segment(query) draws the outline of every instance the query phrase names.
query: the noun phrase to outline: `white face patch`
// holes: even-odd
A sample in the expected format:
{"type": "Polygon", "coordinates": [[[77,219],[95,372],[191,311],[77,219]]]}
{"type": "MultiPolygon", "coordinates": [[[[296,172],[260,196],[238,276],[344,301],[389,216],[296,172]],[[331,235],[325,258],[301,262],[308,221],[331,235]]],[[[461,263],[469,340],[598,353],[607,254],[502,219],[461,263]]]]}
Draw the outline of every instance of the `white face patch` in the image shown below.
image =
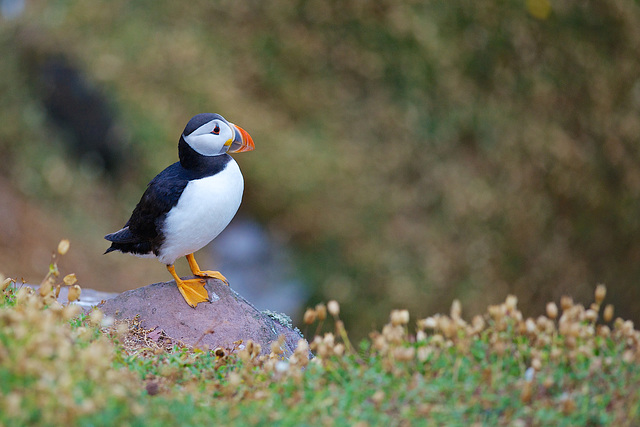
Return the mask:
{"type": "Polygon", "coordinates": [[[213,156],[223,154],[227,152],[230,146],[230,142],[234,140],[235,131],[229,123],[223,120],[215,119],[201,126],[189,135],[183,137],[186,143],[198,153],[205,156],[213,156]]]}

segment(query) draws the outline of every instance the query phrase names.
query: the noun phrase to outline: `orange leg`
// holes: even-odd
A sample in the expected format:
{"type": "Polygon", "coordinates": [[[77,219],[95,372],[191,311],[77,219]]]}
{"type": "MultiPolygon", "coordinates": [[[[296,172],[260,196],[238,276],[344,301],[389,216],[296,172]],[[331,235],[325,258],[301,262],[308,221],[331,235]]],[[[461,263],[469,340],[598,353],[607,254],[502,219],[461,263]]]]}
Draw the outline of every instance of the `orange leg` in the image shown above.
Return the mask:
{"type": "Polygon", "coordinates": [[[193,253],[185,256],[189,264],[191,270],[194,275],[200,277],[213,278],[218,279],[222,281],[228,285],[228,280],[218,271],[201,271],[194,257],[193,253]]]}
{"type": "Polygon", "coordinates": [[[179,290],[185,300],[190,306],[194,308],[201,302],[209,301],[209,296],[207,291],[204,286],[205,281],[201,279],[196,279],[182,280],[176,273],[173,265],[167,265],[168,270],[175,280],[179,290]]]}

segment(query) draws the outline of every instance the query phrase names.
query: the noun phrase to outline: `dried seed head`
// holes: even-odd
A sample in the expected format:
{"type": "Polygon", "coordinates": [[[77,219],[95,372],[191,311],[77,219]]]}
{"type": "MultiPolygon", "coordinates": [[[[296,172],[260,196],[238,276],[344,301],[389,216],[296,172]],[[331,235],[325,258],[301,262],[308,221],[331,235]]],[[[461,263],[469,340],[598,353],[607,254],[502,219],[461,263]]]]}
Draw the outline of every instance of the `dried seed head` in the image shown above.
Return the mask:
{"type": "Polygon", "coordinates": [[[499,321],[505,316],[506,312],[506,307],[503,303],[502,305],[492,305],[488,307],[488,310],[489,314],[494,320],[499,321]]]}
{"type": "Polygon", "coordinates": [[[375,348],[380,351],[384,351],[388,348],[387,342],[384,336],[382,335],[378,335],[373,339],[373,343],[375,348]]]}
{"type": "Polygon", "coordinates": [[[316,315],[317,313],[318,320],[322,321],[326,319],[326,315],[327,313],[326,306],[323,304],[321,303],[316,305],[315,309],[316,315]]]}
{"type": "Polygon", "coordinates": [[[239,386],[242,382],[242,377],[236,372],[231,372],[228,376],[228,384],[234,388],[239,386]]]}
{"type": "Polygon", "coordinates": [[[385,397],[385,393],[381,390],[377,390],[372,396],[371,398],[373,402],[377,405],[381,404],[383,401],[385,397]]]}
{"type": "Polygon", "coordinates": [[[253,355],[256,356],[260,354],[262,350],[261,345],[258,343],[254,343],[253,348],[253,355]]]}
{"type": "Polygon", "coordinates": [[[423,329],[430,329],[432,330],[436,328],[438,323],[435,317],[427,317],[429,318],[419,320],[418,322],[418,326],[423,329]]]}
{"type": "Polygon", "coordinates": [[[510,311],[516,310],[518,298],[514,295],[508,295],[505,301],[506,308],[510,311]]]}
{"type": "Polygon", "coordinates": [[[321,342],[317,347],[317,354],[321,357],[325,357],[329,354],[328,347],[324,342],[321,342]]]}
{"type": "Polygon", "coordinates": [[[461,316],[462,309],[460,301],[458,299],[454,299],[452,303],[450,311],[450,317],[453,319],[459,319],[461,316]]]}
{"type": "Polygon", "coordinates": [[[581,329],[581,325],[578,323],[571,323],[568,328],[567,335],[574,338],[580,336],[581,329]]]}
{"type": "Polygon", "coordinates": [[[303,322],[306,324],[311,324],[315,322],[317,315],[316,311],[312,308],[308,308],[305,312],[303,318],[303,322]]]}
{"type": "Polygon", "coordinates": [[[13,280],[10,278],[4,278],[0,284],[0,291],[3,291],[7,289],[13,280]]]}
{"type": "Polygon", "coordinates": [[[339,315],[340,311],[340,307],[338,302],[334,300],[332,300],[327,303],[327,308],[330,314],[335,317],[339,315]]]}
{"type": "Polygon", "coordinates": [[[57,250],[60,255],[64,255],[68,252],[70,245],[70,243],[68,239],[64,239],[59,242],[59,244],[57,250]]]}
{"type": "Polygon", "coordinates": [[[116,334],[121,337],[125,335],[129,332],[129,327],[127,323],[125,322],[118,322],[116,326],[116,334]]]}
{"type": "Polygon", "coordinates": [[[101,325],[103,320],[104,316],[103,312],[99,309],[95,308],[91,312],[89,316],[90,323],[95,326],[101,325]]]}
{"type": "Polygon", "coordinates": [[[49,280],[45,280],[40,286],[39,288],[39,292],[40,296],[45,297],[53,293],[53,285],[49,280]]]}
{"type": "Polygon", "coordinates": [[[69,320],[77,316],[82,312],[82,308],[76,304],[70,304],[66,306],[65,306],[62,313],[64,319],[69,320]]]}
{"type": "Polygon", "coordinates": [[[77,279],[75,274],[73,273],[66,275],[63,280],[66,286],[71,286],[77,283],[77,279]]]}
{"type": "Polygon", "coordinates": [[[531,318],[527,318],[527,319],[525,322],[525,326],[526,332],[531,334],[535,332],[536,332],[536,323],[531,318]]]}
{"type": "Polygon", "coordinates": [[[610,336],[610,328],[606,325],[599,325],[597,329],[597,334],[600,336],[605,338],[610,336]]]}
{"type": "Polygon", "coordinates": [[[536,371],[540,371],[542,366],[541,360],[538,358],[534,358],[532,361],[531,365],[536,371]]]}
{"type": "Polygon", "coordinates": [[[42,303],[43,301],[44,305],[49,306],[49,308],[54,310],[61,309],[62,306],[59,304],[53,292],[52,292],[47,295],[45,295],[42,299],[42,303]]]}
{"type": "Polygon", "coordinates": [[[410,316],[408,310],[393,310],[390,316],[391,324],[394,326],[402,325],[406,325],[409,321],[410,316]]]}
{"type": "Polygon", "coordinates": [[[423,362],[427,360],[429,356],[433,353],[433,348],[428,346],[423,346],[418,348],[417,353],[417,357],[419,361],[423,362]]]}
{"type": "Polygon", "coordinates": [[[547,316],[551,319],[556,319],[558,314],[558,309],[557,305],[553,302],[549,302],[546,307],[547,316]]]}
{"type": "Polygon", "coordinates": [[[81,293],[81,289],[79,285],[75,284],[69,288],[68,295],[68,301],[71,302],[75,301],[79,299],[81,293]]]}
{"type": "Polygon", "coordinates": [[[413,347],[396,347],[393,351],[393,355],[396,360],[401,361],[412,361],[415,355],[415,348],[413,347]]]}
{"type": "Polygon", "coordinates": [[[622,326],[622,330],[624,334],[629,336],[633,334],[634,330],[634,325],[633,321],[629,320],[628,320],[624,322],[622,326]]]}
{"type": "Polygon", "coordinates": [[[17,292],[16,295],[16,302],[20,305],[25,304],[30,298],[33,293],[33,291],[31,288],[22,286],[17,292]]]}
{"type": "Polygon", "coordinates": [[[49,275],[54,277],[58,277],[59,275],[59,270],[56,262],[54,260],[49,266],[49,275]]]}
{"type": "Polygon", "coordinates": [[[596,287],[595,294],[595,300],[597,304],[601,304],[604,299],[605,299],[606,295],[606,287],[604,284],[600,284],[596,287]]]}
{"type": "Polygon", "coordinates": [[[329,332],[327,333],[325,333],[323,341],[324,341],[324,343],[331,347],[333,347],[335,343],[335,338],[333,334],[329,332]]]}
{"type": "Polygon", "coordinates": [[[271,350],[271,352],[278,355],[283,353],[283,351],[281,347],[280,342],[276,340],[277,341],[273,341],[270,346],[271,350]]]}
{"type": "Polygon", "coordinates": [[[474,329],[478,332],[483,330],[485,326],[485,322],[483,317],[480,315],[476,315],[472,320],[472,325],[474,329]]]}
{"type": "Polygon", "coordinates": [[[439,329],[443,332],[445,336],[449,338],[453,336],[457,333],[457,327],[456,323],[447,317],[443,316],[439,318],[439,329]]]}
{"type": "Polygon", "coordinates": [[[431,339],[431,343],[437,346],[439,346],[445,343],[444,337],[440,334],[434,334],[431,339]]]}
{"type": "Polygon", "coordinates": [[[102,320],[101,321],[100,326],[104,328],[109,328],[114,325],[115,321],[115,320],[113,317],[109,316],[104,316],[102,320]]]}
{"type": "Polygon", "coordinates": [[[624,323],[624,321],[622,318],[618,317],[617,317],[614,322],[614,327],[616,330],[620,330],[622,327],[624,323]]]}
{"type": "Polygon", "coordinates": [[[613,319],[614,313],[614,308],[612,304],[607,304],[604,309],[603,314],[603,319],[605,322],[609,322],[613,319]]]}
{"type": "Polygon", "coordinates": [[[585,319],[589,321],[590,322],[594,322],[596,321],[598,317],[598,313],[595,310],[589,309],[585,311],[585,319]]]}
{"type": "Polygon", "coordinates": [[[542,330],[546,328],[548,323],[554,324],[553,323],[549,318],[541,315],[536,319],[536,324],[538,328],[538,329],[542,330]]]}
{"type": "Polygon", "coordinates": [[[567,296],[563,296],[562,295],[560,304],[563,311],[565,311],[572,307],[573,305],[573,300],[571,297],[567,296]]]}
{"type": "Polygon", "coordinates": [[[253,355],[252,354],[254,350],[254,343],[252,340],[248,340],[245,348],[249,355],[253,355]]]}
{"type": "Polygon", "coordinates": [[[303,339],[300,339],[298,342],[295,352],[298,353],[307,354],[309,350],[309,345],[307,341],[303,339]]]}
{"type": "Polygon", "coordinates": [[[404,335],[404,328],[400,325],[394,326],[390,324],[386,324],[382,330],[382,334],[387,341],[394,343],[398,343],[402,342],[404,335]]]}

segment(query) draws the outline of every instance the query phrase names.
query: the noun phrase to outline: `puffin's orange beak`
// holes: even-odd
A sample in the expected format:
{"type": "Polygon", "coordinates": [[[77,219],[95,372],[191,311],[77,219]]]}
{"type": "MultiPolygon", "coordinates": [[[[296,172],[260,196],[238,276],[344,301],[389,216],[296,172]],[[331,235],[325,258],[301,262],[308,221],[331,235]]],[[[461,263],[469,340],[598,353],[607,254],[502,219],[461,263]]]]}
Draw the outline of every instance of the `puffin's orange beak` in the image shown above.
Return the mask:
{"type": "Polygon", "coordinates": [[[232,124],[236,130],[235,134],[234,139],[229,150],[228,151],[232,153],[251,151],[255,148],[254,143],[250,135],[243,129],[239,126],[232,124]]]}

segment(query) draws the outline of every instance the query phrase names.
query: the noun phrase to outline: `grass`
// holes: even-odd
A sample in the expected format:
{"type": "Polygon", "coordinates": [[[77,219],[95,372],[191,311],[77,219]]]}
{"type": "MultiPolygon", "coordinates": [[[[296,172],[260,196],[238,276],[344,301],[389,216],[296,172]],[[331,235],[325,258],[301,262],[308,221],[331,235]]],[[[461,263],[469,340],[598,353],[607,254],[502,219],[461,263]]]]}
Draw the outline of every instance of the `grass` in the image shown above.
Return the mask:
{"type": "Polygon", "coordinates": [[[54,299],[58,274],[55,262],[39,291],[5,280],[0,293],[0,425],[200,425],[214,421],[229,425],[360,425],[632,425],[640,422],[640,369],[639,334],[632,322],[613,317],[613,306],[603,304],[607,290],[602,284],[596,288],[595,301],[587,308],[564,296],[559,305],[548,303],[545,316],[523,318],[514,295],[468,322],[462,319],[460,302],[454,302],[448,315],[439,314],[412,322],[408,310],[393,310],[386,325],[353,348],[340,316],[340,306],[334,301],[308,309],[304,317],[307,329],[317,332],[309,344],[302,340],[293,356],[284,360],[276,341],[267,357],[254,342],[236,343],[233,348],[211,350],[187,347],[164,335],[141,327],[138,318],[115,322],[96,309],[84,314],[74,303],[60,304],[54,299]],[[309,348],[316,354],[310,361],[309,348]]]}

